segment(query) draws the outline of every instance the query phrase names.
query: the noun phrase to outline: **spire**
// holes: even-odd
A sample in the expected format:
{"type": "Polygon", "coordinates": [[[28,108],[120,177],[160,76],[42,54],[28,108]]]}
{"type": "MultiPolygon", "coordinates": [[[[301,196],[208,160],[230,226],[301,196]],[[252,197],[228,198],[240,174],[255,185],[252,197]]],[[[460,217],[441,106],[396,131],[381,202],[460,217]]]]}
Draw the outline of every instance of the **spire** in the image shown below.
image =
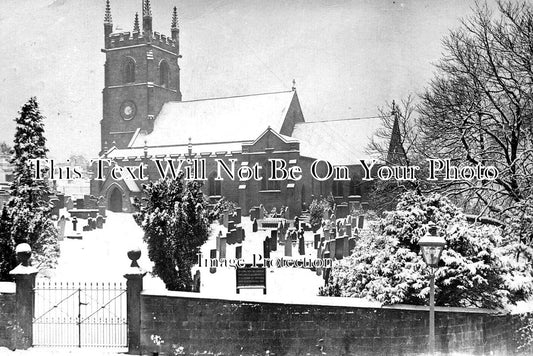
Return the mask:
{"type": "Polygon", "coordinates": [[[152,17],[151,9],[150,0],[143,0],[143,17],[152,17]]]}
{"type": "Polygon", "coordinates": [[[295,91],[296,89],[296,82],[294,78],[292,81],[292,91],[295,91]]]}
{"type": "Polygon", "coordinates": [[[138,13],[139,12],[136,12],[134,20],[134,23],[133,32],[140,32],[139,18],[138,13]]]}
{"type": "Polygon", "coordinates": [[[174,6],[173,11],[171,27],[171,31],[173,29],[177,29],[179,27],[178,23],[177,8],[178,7],[174,6]]]}
{"type": "Polygon", "coordinates": [[[106,0],[106,6],[104,20],[104,24],[112,24],[112,18],[110,4],[110,0],[106,0]]]}

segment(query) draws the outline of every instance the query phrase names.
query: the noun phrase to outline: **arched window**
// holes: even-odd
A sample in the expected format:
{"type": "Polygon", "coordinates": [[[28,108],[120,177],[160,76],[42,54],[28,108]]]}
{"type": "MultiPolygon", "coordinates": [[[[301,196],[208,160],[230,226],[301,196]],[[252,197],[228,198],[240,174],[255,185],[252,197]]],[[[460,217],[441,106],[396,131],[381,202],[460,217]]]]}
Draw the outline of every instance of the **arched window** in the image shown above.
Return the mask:
{"type": "Polygon", "coordinates": [[[266,172],[263,176],[261,187],[262,190],[281,190],[281,181],[269,179],[271,173],[270,170],[270,163],[266,162],[263,166],[264,167],[266,172]]]}
{"type": "Polygon", "coordinates": [[[216,178],[216,172],[213,172],[209,177],[208,182],[209,192],[209,196],[220,196],[222,195],[221,190],[221,182],[222,181],[214,179],[216,178]]]}
{"type": "Polygon", "coordinates": [[[123,82],[126,83],[131,83],[135,82],[135,63],[133,59],[131,58],[127,58],[124,63],[123,68],[123,82]]]}
{"type": "Polygon", "coordinates": [[[169,86],[169,66],[167,62],[165,61],[161,61],[160,66],[160,85],[166,88],[169,86]]]}
{"type": "Polygon", "coordinates": [[[334,197],[341,197],[344,195],[343,192],[343,181],[334,180],[332,184],[332,193],[334,197]]]}
{"type": "Polygon", "coordinates": [[[361,195],[361,178],[356,175],[355,175],[351,178],[350,185],[350,195],[361,195]]]}

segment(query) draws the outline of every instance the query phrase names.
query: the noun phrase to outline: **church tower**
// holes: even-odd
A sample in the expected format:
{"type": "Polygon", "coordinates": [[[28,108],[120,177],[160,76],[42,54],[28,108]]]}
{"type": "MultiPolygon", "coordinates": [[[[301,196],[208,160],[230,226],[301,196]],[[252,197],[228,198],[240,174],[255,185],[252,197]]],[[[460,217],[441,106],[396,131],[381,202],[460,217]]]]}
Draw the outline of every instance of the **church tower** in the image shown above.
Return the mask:
{"type": "Polygon", "coordinates": [[[103,117],[101,121],[101,152],[113,147],[122,148],[126,147],[136,132],[141,131],[152,132],[154,121],[164,103],[171,101],[181,101],[179,57],[179,32],[176,6],[172,15],[171,36],[168,37],[152,30],[152,16],[150,0],[142,0],[142,30],[139,25],[139,17],[136,13],[132,32],[113,32],[110,0],[107,0],[104,19],[104,48],[102,52],[106,54],[105,71],[105,86],[103,90],[103,117]]]}

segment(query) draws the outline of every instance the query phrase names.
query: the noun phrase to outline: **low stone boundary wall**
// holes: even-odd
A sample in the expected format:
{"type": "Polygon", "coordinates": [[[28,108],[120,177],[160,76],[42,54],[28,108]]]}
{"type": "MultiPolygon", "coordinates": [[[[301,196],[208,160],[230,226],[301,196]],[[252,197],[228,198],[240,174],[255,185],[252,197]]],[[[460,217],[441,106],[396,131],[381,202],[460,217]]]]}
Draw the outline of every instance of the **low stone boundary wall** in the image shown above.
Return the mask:
{"type": "MultiPolygon", "coordinates": [[[[329,355],[419,355],[427,353],[429,312],[427,307],[401,305],[382,307],[378,304],[345,298],[316,297],[304,304],[287,304],[267,298],[240,299],[221,299],[201,297],[196,293],[142,291],[141,296],[141,349],[147,353],[157,350],[151,339],[151,335],[158,335],[165,341],[161,349],[170,353],[171,345],[182,346],[187,354],[207,352],[219,355],[265,355],[267,350],[274,355],[320,355],[324,352],[329,355]]],[[[502,315],[491,310],[436,307],[436,349],[443,354],[457,353],[471,355],[508,355],[515,354],[517,346],[513,338],[521,320],[518,316],[502,315]]]]}
{"type": "Polygon", "coordinates": [[[16,290],[15,283],[7,282],[0,282],[0,347],[13,348],[13,336],[12,332],[15,321],[15,292],[16,290]]]}

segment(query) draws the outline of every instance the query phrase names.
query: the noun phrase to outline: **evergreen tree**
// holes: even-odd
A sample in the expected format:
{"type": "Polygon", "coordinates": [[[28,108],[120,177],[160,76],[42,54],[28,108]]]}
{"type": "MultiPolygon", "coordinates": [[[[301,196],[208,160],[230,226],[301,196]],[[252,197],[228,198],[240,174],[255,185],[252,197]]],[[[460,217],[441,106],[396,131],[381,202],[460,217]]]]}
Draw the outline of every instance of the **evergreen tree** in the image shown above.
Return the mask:
{"type": "Polygon", "coordinates": [[[192,181],[183,182],[182,174],[176,179],[161,179],[144,187],[147,193],[146,206],[140,208],[140,212],[135,215],[135,219],[145,232],[144,239],[148,246],[149,258],[154,262],[153,273],[162,279],[169,290],[191,291],[192,282],[191,268],[197,262],[200,249],[208,237],[210,222],[208,204],[201,190],[201,183],[192,181]]]}
{"type": "Polygon", "coordinates": [[[2,268],[1,274],[5,279],[9,279],[8,271],[15,267],[14,246],[20,243],[27,243],[32,247],[34,264],[41,267],[52,267],[55,263],[59,254],[59,246],[57,240],[57,231],[50,217],[50,206],[48,200],[50,190],[45,179],[35,179],[34,159],[46,158],[47,149],[45,145],[46,141],[44,134],[44,118],[40,112],[36,99],[32,97],[22,108],[19,112],[19,116],[15,120],[17,125],[10,163],[14,165],[13,180],[10,192],[11,197],[0,218],[0,244],[6,248],[2,253],[0,264],[2,268]]]}
{"type": "Polygon", "coordinates": [[[436,304],[448,306],[497,308],[528,298],[533,287],[532,278],[525,261],[516,261],[502,243],[501,232],[497,227],[468,223],[463,213],[446,198],[437,194],[426,196],[406,192],[401,198],[395,211],[391,212],[381,221],[377,231],[364,231],[351,256],[338,262],[332,269],[328,285],[319,292],[324,295],[367,298],[389,304],[403,303],[412,304],[426,304],[429,290],[428,268],[422,258],[418,244],[419,239],[427,232],[429,222],[436,224],[445,238],[447,245],[442,254],[440,266],[436,271],[436,304]]]}
{"type": "Polygon", "coordinates": [[[11,237],[11,220],[8,211],[7,207],[4,207],[1,212],[0,219],[0,281],[5,281],[11,279],[9,272],[16,264],[15,251],[15,247],[13,239],[11,237]]]}

